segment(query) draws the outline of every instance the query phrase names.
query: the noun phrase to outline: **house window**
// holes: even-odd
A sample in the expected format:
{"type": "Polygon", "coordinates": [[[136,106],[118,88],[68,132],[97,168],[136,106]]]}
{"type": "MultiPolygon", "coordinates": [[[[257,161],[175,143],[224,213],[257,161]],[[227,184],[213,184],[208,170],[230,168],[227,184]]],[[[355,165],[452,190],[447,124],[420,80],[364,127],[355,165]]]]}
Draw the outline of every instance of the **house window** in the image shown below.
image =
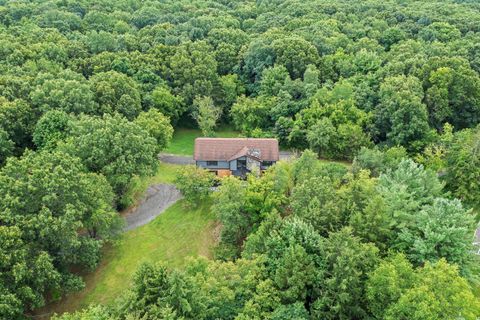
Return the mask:
{"type": "Polygon", "coordinates": [[[207,166],[217,166],[218,165],[218,161],[207,161],[207,166]]]}
{"type": "Polygon", "coordinates": [[[261,162],[262,167],[267,167],[272,165],[273,163],[273,161],[262,161],[262,164],[261,162]]]}

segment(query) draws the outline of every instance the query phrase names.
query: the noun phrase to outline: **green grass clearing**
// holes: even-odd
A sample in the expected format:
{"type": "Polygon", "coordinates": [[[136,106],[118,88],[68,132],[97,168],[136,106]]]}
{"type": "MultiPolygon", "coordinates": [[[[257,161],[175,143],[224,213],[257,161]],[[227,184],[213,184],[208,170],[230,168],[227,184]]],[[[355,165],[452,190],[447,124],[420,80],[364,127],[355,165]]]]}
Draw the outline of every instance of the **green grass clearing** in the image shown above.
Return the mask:
{"type": "Polygon", "coordinates": [[[150,223],[141,227],[123,234],[116,243],[105,248],[101,264],[96,271],[85,276],[86,288],[78,293],[70,294],[59,302],[51,305],[38,312],[39,314],[53,312],[61,313],[74,311],[93,303],[107,304],[112,302],[122,294],[131,284],[132,276],[142,262],[163,262],[170,267],[183,267],[186,257],[203,256],[210,257],[211,250],[215,242],[214,230],[216,226],[215,220],[210,210],[210,203],[205,203],[195,210],[185,210],[183,206],[183,200],[180,200],[150,223]]]}
{"type": "MultiPolygon", "coordinates": [[[[182,155],[188,156],[193,155],[194,146],[194,142],[195,138],[203,136],[199,129],[193,129],[177,128],[174,133],[172,140],[169,146],[163,151],[166,153],[182,155]]],[[[230,138],[237,137],[241,134],[239,132],[234,130],[230,127],[223,127],[218,129],[216,133],[215,137],[230,138]]]]}

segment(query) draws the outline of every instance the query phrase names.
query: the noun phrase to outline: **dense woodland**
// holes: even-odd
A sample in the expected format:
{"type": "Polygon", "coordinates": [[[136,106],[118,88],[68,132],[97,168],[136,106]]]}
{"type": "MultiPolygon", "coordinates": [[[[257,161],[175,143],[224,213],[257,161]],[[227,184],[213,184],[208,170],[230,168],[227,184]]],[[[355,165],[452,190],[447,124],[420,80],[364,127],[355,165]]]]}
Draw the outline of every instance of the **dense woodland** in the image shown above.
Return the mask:
{"type": "Polygon", "coordinates": [[[245,183],[233,178],[223,179],[217,193],[209,191],[215,180],[207,173],[187,166],[176,178],[189,206],[209,200],[223,227],[213,260],[193,259],[181,270],[147,263],[138,270],[130,290],[112,306],[97,305],[59,319],[145,319],[476,319],[480,316],[478,260],[472,244],[480,210],[480,4],[473,0],[400,1],[294,0],[176,0],[154,1],[126,0],[0,0],[0,319],[22,319],[27,313],[85,285],[76,270],[94,270],[100,261],[102,244],[115,238],[123,226],[117,211],[133,203],[128,190],[133,178],[152,175],[158,167],[157,154],[168,145],[175,127],[196,126],[207,136],[213,136],[219,124],[229,124],[248,137],[277,137],[284,148],[306,151],[296,160],[277,164],[261,177],[250,176],[245,183]],[[316,157],[353,162],[352,166],[320,163],[316,157]]]}

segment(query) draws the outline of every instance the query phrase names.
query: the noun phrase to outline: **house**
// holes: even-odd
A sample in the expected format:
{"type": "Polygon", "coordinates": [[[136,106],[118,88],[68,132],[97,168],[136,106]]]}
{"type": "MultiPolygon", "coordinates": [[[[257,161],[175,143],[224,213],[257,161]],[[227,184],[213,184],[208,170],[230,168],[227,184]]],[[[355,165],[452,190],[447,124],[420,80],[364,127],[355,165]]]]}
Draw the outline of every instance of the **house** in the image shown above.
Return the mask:
{"type": "Polygon", "coordinates": [[[195,141],[194,154],[194,159],[197,166],[209,170],[222,177],[224,176],[233,175],[241,177],[245,177],[247,173],[254,171],[261,171],[265,170],[279,160],[279,148],[277,139],[258,138],[197,138],[195,141]]]}

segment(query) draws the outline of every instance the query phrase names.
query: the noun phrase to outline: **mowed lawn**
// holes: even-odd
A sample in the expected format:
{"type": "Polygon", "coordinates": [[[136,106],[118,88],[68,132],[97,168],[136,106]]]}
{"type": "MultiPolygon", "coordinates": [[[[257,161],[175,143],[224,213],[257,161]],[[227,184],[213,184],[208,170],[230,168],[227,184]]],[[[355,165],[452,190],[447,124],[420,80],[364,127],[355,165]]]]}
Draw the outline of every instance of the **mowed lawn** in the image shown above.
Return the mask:
{"type": "Polygon", "coordinates": [[[183,200],[180,200],[148,224],[123,234],[116,243],[105,248],[101,264],[96,271],[85,276],[86,288],[81,292],[69,295],[59,302],[39,310],[38,314],[54,312],[60,313],[74,311],[86,306],[90,303],[98,303],[107,304],[112,302],[126,291],[131,285],[132,278],[139,265],[144,262],[162,262],[171,267],[183,267],[187,257],[203,256],[210,257],[215,241],[214,231],[216,224],[208,202],[193,210],[186,210],[183,206],[183,200]]]}
{"type": "MultiPolygon", "coordinates": [[[[194,140],[198,137],[202,137],[203,135],[199,129],[190,129],[180,128],[175,130],[172,140],[169,146],[162,152],[173,154],[184,155],[188,156],[193,155],[194,145],[194,140]]],[[[216,131],[215,137],[230,138],[237,137],[241,134],[230,127],[221,127],[216,131]]]]}

